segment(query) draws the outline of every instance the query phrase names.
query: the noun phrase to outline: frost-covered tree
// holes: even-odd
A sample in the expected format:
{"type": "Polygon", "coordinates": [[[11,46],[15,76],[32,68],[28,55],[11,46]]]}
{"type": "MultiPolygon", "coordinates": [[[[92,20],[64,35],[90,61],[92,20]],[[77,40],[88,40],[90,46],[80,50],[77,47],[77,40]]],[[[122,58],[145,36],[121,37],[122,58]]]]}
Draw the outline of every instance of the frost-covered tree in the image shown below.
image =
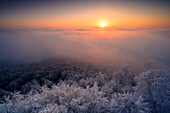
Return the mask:
{"type": "Polygon", "coordinates": [[[133,82],[133,77],[134,77],[132,73],[131,72],[130,66],[129,65],[125,65],[121,67],[119,71],[115,71],[113,75],[113,79],[115,79],[116,83],[121,85],[124,86],[131,86],[133,82]]]}
{"type": "Polygon", "coordinates": [[[170,78],[170,74],[162,70],[152,69],[151,70],[144,72],[141,74],[140,74],[137,76],[136,77],[137,84],[136,91],[138,94],[138,95],[142,95],[143,98],[149,103],[150,107],[151,108],[153,113],[168,113],[170,110],[170,78]]]}
{"type": "Polygon", "coordinates": [[[149,113],[150,111],[150,109],[148,108],[148,104],[146,101],[145,103],[143,99],[140,95],[138,98],[135,94],[123,93],[124,94],[117,93],[119,94],[113,94],[112,97],[110,104],[110,111],[114,113],[149,113]]]}
{"type": "Polygon", "coordinates": [[[45,62],[37,63],[27,66],[23,67],[0,70],[0,113],[36,113],[34,112],[44,113],[108,113],[168,113],[170,106],[169,102],[170,98],[169,88],[170,74],[164,71],[160,70],[150,70],[141,74],[133,73],[128,65],[123,66],[118,70],[112,67],[101,65],[75,64],[71,62],[69,63],[62,63],[59,61],[49,61],[45,62]],[[16,92],[13,90],[18,90],[16,92]]]}
{"type": "Polygon", "coordinates": [[[62,110],[70,112],[77,112],[75,113],[84,112],[90,112],[97,113],[104,112],[108,110],[108,101],[106,97],[104,97],[104,95],[102,91],[99,91],[99,89],[96,82],[95,82],[93,86],[94,87],[88,88],[90,87],[85,88],[70,86],[62,83],[58,85],[54,85],[51,89],[44,86],[41,88],[41,92],[31,92],[24,96],[22,95],[18,92],[13,94],[12,99],[8,99],[6,100],[6,104],[1,104],[1,106],[0,107],[5,111],[17,113],[19,112],[23,113],[27,113],[40,111],[42,112],[46,111],[51,112],[59,112],[62,110]],[[5,109],[2,107],[6,106],[7,104],[7,109],[5,109]]]}

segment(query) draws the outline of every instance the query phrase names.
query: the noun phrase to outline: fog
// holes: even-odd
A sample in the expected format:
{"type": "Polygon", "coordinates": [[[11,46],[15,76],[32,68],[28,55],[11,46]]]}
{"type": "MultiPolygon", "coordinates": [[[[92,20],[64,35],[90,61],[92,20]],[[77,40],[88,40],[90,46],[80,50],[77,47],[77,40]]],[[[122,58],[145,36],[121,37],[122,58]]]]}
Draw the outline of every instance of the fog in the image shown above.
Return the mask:
{"type": "Polygon", "coordinates": [[[55,29],[34,29],[16,30],[0,30],[0,62],[9,61],[16,63],[29,63],[38,62],[45,59],[52,58],[60,58],[71,59],[92,63],[112,64],[121,65],[127,63],[140,66],[148,65],[165,69],[169,70],[170,62],[170,29],[109,29],[105,30],[100,29],[96,30],[92,29],[73,29],[69,30],[69,29],[65,30],[65,29],[61,30],[55,29]]]}

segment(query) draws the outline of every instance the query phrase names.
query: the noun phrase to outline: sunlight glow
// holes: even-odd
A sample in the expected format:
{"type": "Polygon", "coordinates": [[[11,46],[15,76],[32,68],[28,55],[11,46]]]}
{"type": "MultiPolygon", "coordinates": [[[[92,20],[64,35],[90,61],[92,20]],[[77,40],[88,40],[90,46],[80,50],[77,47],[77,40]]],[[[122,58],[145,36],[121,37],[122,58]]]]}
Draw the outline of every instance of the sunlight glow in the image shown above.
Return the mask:
{"type": "Polygon", "coordinates": [[[106,23],[100,23],[100,27],[105,27],[106,25],[106,23]]]}

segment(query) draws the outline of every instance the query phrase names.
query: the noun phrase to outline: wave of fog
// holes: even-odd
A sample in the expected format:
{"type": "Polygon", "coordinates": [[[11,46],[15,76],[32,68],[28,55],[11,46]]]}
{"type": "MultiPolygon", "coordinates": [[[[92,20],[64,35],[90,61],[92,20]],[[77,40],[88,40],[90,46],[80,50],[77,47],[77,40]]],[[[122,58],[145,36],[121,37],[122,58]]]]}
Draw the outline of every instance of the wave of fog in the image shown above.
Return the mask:
{"type": "Polygon", "coordinates": [[[91,30],[87,29],[85,30],[81,29],[71,30],[51,30],[47,29],[43,30],[0,30],[0,62],[8,60],[17,63],[30,63],[39,61],[44,59],[56,57],[59,58],[73,59],[93,63],[114,64],[121,65],[127,63],[137,65],[151,65],[162,68],[169,69],[170,63],[170,30],[166,29],[145,29],[141,30],[130,29],[132,30],[126,29],[102,30],[91,30]]]}

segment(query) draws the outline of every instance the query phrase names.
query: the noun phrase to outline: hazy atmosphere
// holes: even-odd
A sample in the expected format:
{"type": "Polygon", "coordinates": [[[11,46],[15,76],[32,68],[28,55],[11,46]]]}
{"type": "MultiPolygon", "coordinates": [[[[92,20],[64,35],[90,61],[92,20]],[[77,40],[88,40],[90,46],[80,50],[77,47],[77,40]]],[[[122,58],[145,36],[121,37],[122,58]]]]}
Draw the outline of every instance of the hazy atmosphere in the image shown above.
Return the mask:
{"type": "Polygon", "coordinates": [[[170,1],[166,0],[54,0],[1,0],[0,3],[0,90],[0,113],[170,113],[170,22],[170,1]]]}
{"type": "Polygon", "coordinates": [[[41,29],[7,30],[1,30],[0,33],[1,38],[0,39],[0,58],[1,62],[5,61],[9,61],[12,63],[31,63],[38,62],[45,59],[52,58],[70,58],[79,60],[91,63],[116,64],[120,64],[122,65],[127,63],[131,64],[145,64],[143,65],[151,64],[160,68],[169,69],[170,63],[170,50],[169,52],[170,44],[170,30],[166,28],[162,29],[151,28],[145,29],[146,28],[140,29],[126,29],[122,28],[112,29],[100,29],[62,29],[61,30],[55,29],[41,29]]]}

